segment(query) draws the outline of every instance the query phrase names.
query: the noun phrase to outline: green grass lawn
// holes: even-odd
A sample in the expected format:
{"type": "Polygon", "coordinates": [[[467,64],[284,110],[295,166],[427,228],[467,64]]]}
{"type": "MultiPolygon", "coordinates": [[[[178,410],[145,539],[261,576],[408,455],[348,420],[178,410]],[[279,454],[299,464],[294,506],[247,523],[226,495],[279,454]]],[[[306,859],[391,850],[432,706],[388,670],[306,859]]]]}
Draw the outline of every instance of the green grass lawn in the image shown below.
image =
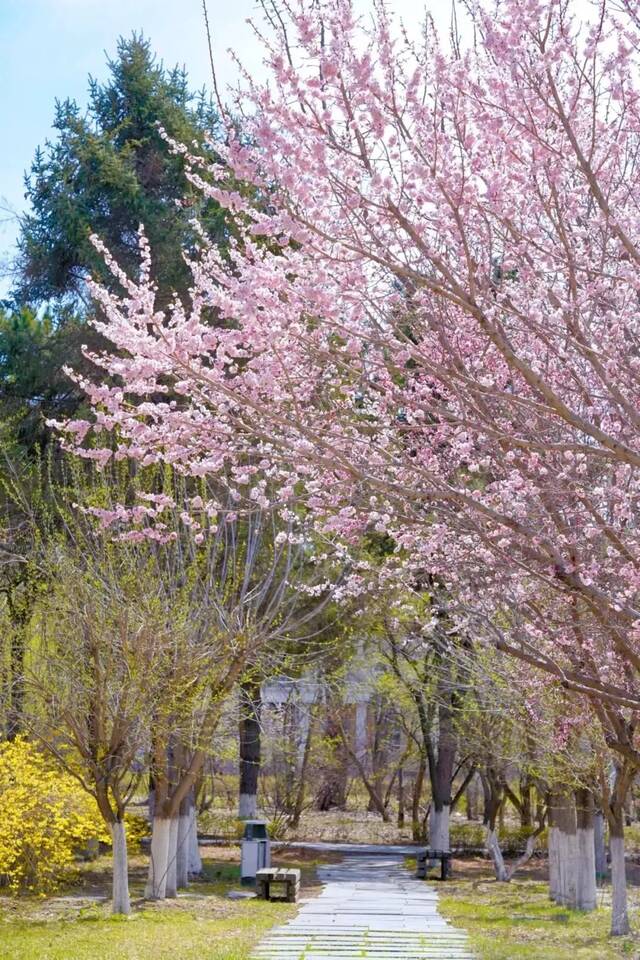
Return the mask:
{"type": "Polygon", "coordinates": [[[97,913],[88,913],[72,920],[9,922],[0,927],[0,954],[4,960],[246,960],[253,946],[263,933],[275,923],[283,921],[291,909],[281,905],[251,903],[238,905],[233,917],[207,918],[186,910],[141,910],[126,920],[113,919],[97,913]]]}
{"type": "MultiPolygon", "coordinates": [[[[456,878],[439,888],[441,912],[458,927],[466,929],[479,960],[614,960],[640,957],[640,945],[637,939],[610,939],[608,935],[611,913],[604,903],[608,898],[606,891],[602,896],[603,905],[592,914],[580,914],[555,906],[548,900],[548,886],[538,879],[516,878],[508,885],[489,881],[486,868],[481,876],[479,870],[474,874],[456,878]]],[[[631,901],[636,907],[632,912],[632,924],[637,912],[637,889],[632,891],[631,901]]]]}
{"type": "MultiPolygon", "coordinates": [[[[175,900],[159,904],[144,903],[141,898],[145,862],[133,863],[131,887],[134,909],[130,918],[111,918],[108,903],[89,899],[107,893],[108,857],[84,868],[77,884],[64,890],[59,896],[41,900],[22,898],[0,898],[0,960],[247,960],[254,944],[274,925],[284,922],[297,911],[294,905],[253,900],[231,901],[226,895],[230,889],[239,887],[239,868],[235,863],[205,859],[205,879],[194,883],[175,900]]],[[[314,868],[305,864],[306,884],[313,884],[314,868]]]]}

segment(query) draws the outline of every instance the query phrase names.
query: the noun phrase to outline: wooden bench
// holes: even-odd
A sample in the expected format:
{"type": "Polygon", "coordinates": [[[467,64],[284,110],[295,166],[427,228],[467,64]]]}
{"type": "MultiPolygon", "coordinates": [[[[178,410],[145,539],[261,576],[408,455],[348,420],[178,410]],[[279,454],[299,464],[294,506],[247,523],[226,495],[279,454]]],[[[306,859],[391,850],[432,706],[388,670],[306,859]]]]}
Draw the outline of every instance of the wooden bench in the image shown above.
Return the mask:
{"type": "Polygon", "coordinates": [[[264,868],[257,871],[256,876],[256,891],[259,898],[271,901],[280,900],[292,903],[297,902],[300,886],[300,878],[301,874],[299,869],[283,868],[264,868]]]}
{"type": "Polygon", "coordinates": [[[430,862],[436,860],[440,860],[441,868],[440,879],[443,881],[447,880],[450,875],[451,869],[452,853],[445,851],[441,851],[426,849],[417,853],[417,862],[416,877],[419,879],[425,879],[430,866],[430,862]]]}

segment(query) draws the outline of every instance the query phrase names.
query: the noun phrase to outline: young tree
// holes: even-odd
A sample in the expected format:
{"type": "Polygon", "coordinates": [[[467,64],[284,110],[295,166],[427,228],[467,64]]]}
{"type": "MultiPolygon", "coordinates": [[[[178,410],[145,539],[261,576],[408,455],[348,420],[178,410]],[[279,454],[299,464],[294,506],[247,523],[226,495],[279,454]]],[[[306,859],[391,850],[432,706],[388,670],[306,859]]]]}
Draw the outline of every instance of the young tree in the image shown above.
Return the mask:
{"type": "Polygon", "coordinates": [[[156,712],[172,697],[176,670],[167,670],[179,645],[179,628],[158,605],[154,578],[158,572],[152,558],[133,548],[124,549],[105,541],[105,534],[94,536],[86,532],[76,543],[60,538],[47,544],[41,563],[53,565],[57,576],[49,578],[50,588],[38,604],[37,619],[40,626],[37,648],[26,671],[26,722],[30,731],[59,759],[93,797],[111,835],[113,851],[113,913],[130,913],[125,810],[149,761],[151,725],[156,712]]]}
{"type": "MultiPolygon", "coordinates": [[[[307,657],[314,650],[317,622],[344,578],[344,556],[327,548],[319,561],[305,532],[305,524],[292,514],[287,524],[257,505],[239,516],[231,503],[217,522],[212,523],[201,497],[201,521],[195,521],[184,515],[202,544],[195,562],[195,575],[188,585],[188,613],[185,631],[191,673],[189,683],[179,683],[171,701],[172,709],[154,720],[151,768],[154,786],[154,814],[147,896],[157,899],[176,895],[179,876],[177,865],[185,844],[180,837],[180,813],[210,753],[212,740],[229,695],[257,663],[264,669],[271,654],[276,660],[285,644],[306,646],[307,657]]],[[[172,546],[164,545],[171,564],[172,546]]]]}

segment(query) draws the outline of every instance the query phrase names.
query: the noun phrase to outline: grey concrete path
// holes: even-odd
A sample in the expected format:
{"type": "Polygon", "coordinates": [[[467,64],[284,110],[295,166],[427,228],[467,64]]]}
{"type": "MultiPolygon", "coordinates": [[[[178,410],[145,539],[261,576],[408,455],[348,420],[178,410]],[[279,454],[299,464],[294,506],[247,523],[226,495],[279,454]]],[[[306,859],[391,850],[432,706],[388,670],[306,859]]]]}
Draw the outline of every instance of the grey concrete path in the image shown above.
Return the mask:
{"type": "Polygon", "coordinates": [[[297,916],[286,924],[272,931],[253,953],[254,960],[340,960],[350,958],[368,958],[372,960],[473,960],[464,932],[452,927],[438,912],[436,886],[413,879],[398,856],[375,857],[350,856],[341,863],[319,868],[318,875],[324,886],[321,896],[305,902],[297,916]]]}
{"type": "Polygon", "coordinates": [[[416,856],[417,851],[424,849],[425,844],[399,844],[395,845],[383,844],[373,844],[351,843],[291,841],[272,841],[272,848],[282,848],[305,849],[320,852],[327,851],[344,855],[345,857],[353,855],[363,856],[392,857],[405,857],[416,856]]]}

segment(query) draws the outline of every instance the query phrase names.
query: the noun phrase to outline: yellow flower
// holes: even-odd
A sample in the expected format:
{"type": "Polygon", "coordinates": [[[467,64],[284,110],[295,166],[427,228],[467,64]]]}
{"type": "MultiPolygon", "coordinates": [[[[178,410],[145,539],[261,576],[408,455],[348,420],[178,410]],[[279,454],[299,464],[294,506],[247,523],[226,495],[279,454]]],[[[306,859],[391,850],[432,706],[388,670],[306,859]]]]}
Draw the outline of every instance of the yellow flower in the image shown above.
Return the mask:
{"type": "Polygon", "coordinates": [[[0,807],[4,813],[0,820],[0,883],[14,892],[22,890],[37,893],[53,890],[69,874],[77,853],[92,838],[104,839],[105,828],[94,801],[83,790],[71,775],[58,769],[35,745],[20,736],[14,741],[0,744],[0,807]]]}

